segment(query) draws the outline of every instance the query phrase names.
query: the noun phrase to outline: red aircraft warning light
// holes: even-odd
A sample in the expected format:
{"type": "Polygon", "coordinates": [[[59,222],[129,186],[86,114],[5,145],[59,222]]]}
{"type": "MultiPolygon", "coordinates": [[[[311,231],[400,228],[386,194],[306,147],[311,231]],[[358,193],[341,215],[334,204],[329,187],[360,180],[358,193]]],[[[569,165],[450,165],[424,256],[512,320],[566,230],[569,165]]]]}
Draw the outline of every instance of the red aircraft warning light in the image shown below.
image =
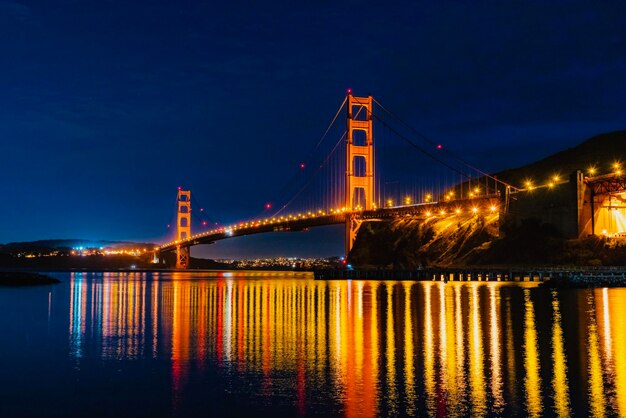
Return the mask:
{"type": "Polygon", "coordinates": [[[442,144],[438,144],[437,146],[438,147],[436,148],[441,150],[443,147],[443,145],[442,144]]]}
{"type": "Polygon", "coordinates": [[[271,208],[271,204],[270,203],[266,203],[265,207],[266,209],[270,209],[271,208]]]}

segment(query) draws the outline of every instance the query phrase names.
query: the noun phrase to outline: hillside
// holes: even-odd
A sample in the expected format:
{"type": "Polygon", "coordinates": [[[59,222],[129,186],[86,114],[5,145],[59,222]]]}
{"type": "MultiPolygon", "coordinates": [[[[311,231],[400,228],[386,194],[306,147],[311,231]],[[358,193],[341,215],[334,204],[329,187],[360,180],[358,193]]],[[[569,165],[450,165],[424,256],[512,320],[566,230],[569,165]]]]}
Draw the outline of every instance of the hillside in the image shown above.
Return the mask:
{"type": "Polygon", "coordinates": [[[45,252],[57,250],[68,250],[80,247],[87,248],[98,248],[103,247],[108,249],[129,248],[146,248],[150,249],[157,245],[150,243],[120,241],[96,241],[81,239],[51,239],[47,240],[43,240],[19,242],[13,242],[5,244],[0,244],[0,253],[9,254],[24,252],[45,252]]]}
{"type": "MultiPolygon", "coordinates": [[[[626,244],[593,237],[582,240],[564,240],[555,230],[554,226],[531,219],[522,225],[514,227],[508,226],[504,235],[498,217],[473,217],[456,217],[452,219],[431,219],[427,220],[405,219],[365,222],[360,229],[353,249],[348,257],[353,265],[360,267],[389,267],[403,269],[421,266],[484,265],[513,265],[517,264],[534,265],[626,265],[626,244]]],[[[612,163],[619,161],[626,164],[626,130],[595,136],[578,145],[524,166],[499,172],[497,177],[511,184],[522,186],[526,179],[532,179],[535,185],[545,184],[557,173],[563,180],[574,171],[595,166],[599,175],[610,172],[612,163]]]]}
{"type": "Polygon", "coordinates": [[[617,160],[626,163],[626,130],[594,136],[578,145],[559,152],[540,160],[521,167],[505,170],[496,174],[497,177],[510,184],[521,187],[526,179],[531,179],[537,184],[545,183],[551,176],[558,174],[563,177],[568,176],[574,171],[580,169],[586,171],[591,166],[595,166],[600,174],[609,172],[611,164],[617,160]]]}
{"type": "Polygon", "coordinates": [[[425,221],[401,218],[390,221],[379,221],[366,222],[362,225],[350,255],[350,262],[357,267],[381,267],[399,269],[412,269],[421,266],[447,266],[464,262],[468,259],[474,259],[476,252],[498,236],[498,218],[495,214],[484,216],[461,215],[448,218],[430,218],[425,221]]]}

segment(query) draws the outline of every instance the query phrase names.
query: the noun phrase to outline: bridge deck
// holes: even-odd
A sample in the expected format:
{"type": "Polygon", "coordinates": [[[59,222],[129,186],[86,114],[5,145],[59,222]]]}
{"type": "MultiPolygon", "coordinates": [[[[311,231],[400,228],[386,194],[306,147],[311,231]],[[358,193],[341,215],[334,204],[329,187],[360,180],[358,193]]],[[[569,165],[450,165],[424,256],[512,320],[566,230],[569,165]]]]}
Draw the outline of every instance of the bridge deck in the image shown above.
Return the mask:
{"type": "Polygon", "coordinates": [[[313,213],[285,216],[278,218],[242,222],[228,227],[224,227],[193,235],[189,239],[169,242],[155,249],[162,252],[175,250],[177,246],[186,247],[204,244],[210,244],[220,240],[247,235],[272,232],[289,231],[299,231],[314,227],[346,223],[347,217],[355,217],[362,220],[389,219],[404,217],[409,217],[426,219],[430,217],[445,216],[457,216],[469,210],[477,214],[481,212],[499,210],[499,196],[491,195],[468,199],[457,200],[446,202],[435,202],[384,208],[366,211],[347,211],[328,213],[321,211],[317,213],[313,213]]]}

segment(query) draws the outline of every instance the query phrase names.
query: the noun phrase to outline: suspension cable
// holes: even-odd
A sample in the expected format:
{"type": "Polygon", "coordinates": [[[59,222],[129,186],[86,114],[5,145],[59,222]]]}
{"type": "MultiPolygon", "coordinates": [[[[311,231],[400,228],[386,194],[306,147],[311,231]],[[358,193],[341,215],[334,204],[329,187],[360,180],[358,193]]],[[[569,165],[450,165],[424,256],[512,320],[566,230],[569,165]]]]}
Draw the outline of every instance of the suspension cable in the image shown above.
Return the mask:
{"type": "MultiPolygon", "coordinates": [[[[316,170],[309,176],[304,184],[289,201],[287,201],[283,206],[272,215],[272,217],[276,216],[282,212],[289,205],[310,185],[314,178],[328,162],[344,139],[345,139],[348,131],[344,131],[344,132],[338,141],[334,146],[331,151],[322,162],[316,170]]],[[[335,116],[332,123],[336,121],[339,113],[343,108],[347,101],[347,96],[343,102],[335,116]]],[[[355,117],[358,117],[363,108],[362,106],[356,113],[355,117]]],[[[326,133],[323,135],[326,136],[326,133]]]]}
{"type": "MultiPolygon", "coordinates": [[[[377,100],[373,97],[373,101],[384,111],[414,133],[416,135],[431,145],[436,146],[437,144],[424,134],[419,131],[404,121],[393,113],[384,106],[377,100]]],[[[453,152],[445,148],[444,147],[443,151],[449,154],[455,159],[470,169],[475,171],[484,176],[504,185],[512,188],[516,190],[520,190],[518,188],[491,175],[483,171],[478,168],[473,166],[464,160],[453,152]]]]}
{"type": "MultiPolygon", "coordinates": [[[[325,131],[318,141],[316,145],[310,151],[305,159],[306,164],[310,162],[314,154],[324,141],[331,129],[335,123],[339,115],[347,102],[347,97],[345,97],[331,121],[327,127],[325,131]]],[[[291,188],[296,181],[298,180],[300,171],[299,169],[298,171],[294,173],[280,190],[277,194],[279,198],[283,196],[289,188],[291,188]]],[[[257,215],[257,217],[263,214],[262,212],[257,215]]]]}
{"type": "Polygon", "coordinates": [[[344,131],[344,132],[335,145],[331,151],[324,160],[301,188],[294,196],[277,211],[271,216],[274,217],[278,215],[290,204],[308,187],[315,176],[328,162],[335,152],[340,144],[342,143],[346,136],[347,132],[348,131],[344,131]]]}

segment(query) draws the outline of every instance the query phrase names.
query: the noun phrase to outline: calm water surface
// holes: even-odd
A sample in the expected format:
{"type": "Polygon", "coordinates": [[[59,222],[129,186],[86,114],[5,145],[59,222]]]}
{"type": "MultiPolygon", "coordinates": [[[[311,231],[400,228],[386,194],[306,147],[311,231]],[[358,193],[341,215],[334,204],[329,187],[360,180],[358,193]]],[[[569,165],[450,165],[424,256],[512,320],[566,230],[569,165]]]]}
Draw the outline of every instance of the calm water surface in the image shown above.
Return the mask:
{"type": "Polygon", "coordinates": [[[553,291],[530,284],[344,281],[315,281],[307,274],[242,272],[234,273],[57,273],[63,285],[22,289],[0,288],[0,416],[204,416],[279,415],[370,416],[409,415],[432,416],[547,416],[626,416],[626,289],[606,289],[553,291]]]}

